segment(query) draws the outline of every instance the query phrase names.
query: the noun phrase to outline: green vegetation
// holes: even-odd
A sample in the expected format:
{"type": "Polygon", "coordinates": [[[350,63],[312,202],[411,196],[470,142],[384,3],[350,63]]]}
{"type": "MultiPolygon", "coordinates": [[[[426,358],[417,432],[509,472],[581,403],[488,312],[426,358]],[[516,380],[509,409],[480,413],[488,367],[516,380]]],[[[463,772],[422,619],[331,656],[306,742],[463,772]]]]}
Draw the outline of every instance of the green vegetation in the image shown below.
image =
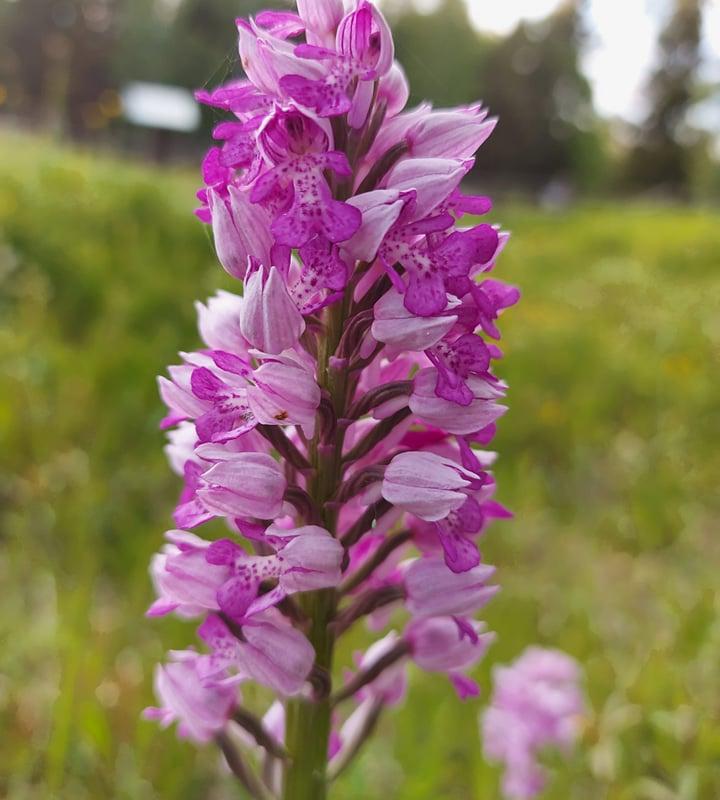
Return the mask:
{"type": "MultiPolygon", "coordinates": [[[[503,590],[488,609],[488,623],[500,636],[477,677],[489,688],[489,670],[533,641],[563,647],[583,661],[592,708],[583,745],[567,763],[556,759],[550,798],[557,800],[707,800],[720,796],[720,710],[717,693],[720,646],[718,563],[720,387],[714,367],[720,345],[720,227],[716,213],[673,208],[585,206],[560,215],[517,207],[497,209],[494,217],[516,232],[497,274],[522,286],[525,299],[504,321],[506,358],[499,372],[511,382],[511,409],[498,435],[500,496],[518,516],[491,529],[484,548],[487,561],[498,565],[503,590]]],[[[27,137],[2,135],[0,156],[0,581],[4,592],[0,618],[0,796],[14,800],[240,798],[229,778],[219,775],[214,749],[198,750],[138,717],[151,698],[151,668],[167,647],[184,646],[190,631],[185,623],[157,624],[141,616],[151,597],[146,562],[161,540],[179,486],[164,462],[154,378],[180,349],[196,345],[192,302],[229,283],[215,262],[206,232],[190,215],[194,178],[71,153],[27,137]]],[[[414,674],[408,703],[385,719],[379,736],[344,779],[337,798],[415,800],[497,799],[497,772],[482,761],[477,734],[477,704],[459,704],[445,680],[414,674]]]]}

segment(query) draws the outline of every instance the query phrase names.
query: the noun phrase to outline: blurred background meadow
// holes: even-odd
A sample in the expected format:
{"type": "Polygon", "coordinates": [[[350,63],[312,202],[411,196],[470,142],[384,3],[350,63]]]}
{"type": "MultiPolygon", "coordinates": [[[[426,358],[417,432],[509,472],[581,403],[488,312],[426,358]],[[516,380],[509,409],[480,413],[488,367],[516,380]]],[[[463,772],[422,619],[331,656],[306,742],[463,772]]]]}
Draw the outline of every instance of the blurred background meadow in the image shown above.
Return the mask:
{"type": "MultiPolygon", "coordinates": [[[[485,560],[498,566],[502,590],[485,615],[499,638],[476,676],[489,694],[491,666],[513,659],[529,642],[561,647],[584,665],[589,708],[581,744],[570,759],[553,758],[548,798],[559,800],[714,800],[720,796],[720,601],[719,597],[720,343],[720,3],[695,0],[626,0],[622,17],[610,2],[505,2],[499,11],[480,1],[409,4],[385,2],[417,101],[427,97],[440,106],[483,98],[502,119],[472,175],[473,188],[495,193],[493,219],[514,233],[496,275],[521,286],[524,300],[503,319],[505,358],[498,371],[511,384],[510,408],[497,436],[499,496],[517,516],[490,529],[484,544],[485,560]]],[[[0,797],[16,800],[118,798],[184,800],[241,797],[211,748],[196,749],[139,718],[152,699],[151,670],[167,648],[186,645],[189,625],[143,618],[152,595],[146,564],[161,543],[180,486],[165,462],[154,376],[197,341],[193,301],[233,285],[216,262],[208,232],[191,214],[199,162],[212,118],[187,131],[134,125],[125,90],[137,80],[188,88],[216,84],[237,71],[232,19],[256,8],[239,0],[0,0],[0,586],[0,797]]],[[[336,789],[338,799],[463,800],[499,798],[497,771],[482,760],[475,703],[460,704],[445,680],[413,674],[408,702],[383,720],[379,734],[336,789]]]]}

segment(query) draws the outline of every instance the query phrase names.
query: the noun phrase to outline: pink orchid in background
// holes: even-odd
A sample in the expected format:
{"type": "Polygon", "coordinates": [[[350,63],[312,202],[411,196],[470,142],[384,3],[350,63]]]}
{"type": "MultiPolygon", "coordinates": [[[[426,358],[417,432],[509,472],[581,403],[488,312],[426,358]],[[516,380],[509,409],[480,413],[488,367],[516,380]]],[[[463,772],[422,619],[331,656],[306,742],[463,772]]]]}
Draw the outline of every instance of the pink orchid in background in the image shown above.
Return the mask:
{"type": "MultiPolygon", "coordinates": [[[[496,122],[481,105],[435,110],[428,103],[405,112],[409,91],[386,21],[368,0],[298,0],[297,11],[267,11],[237,23],[242,78],[196,94],[220,116],[203,165],[198,218],[211,226],[218,262],[244,286],[235,293],[221,291],[197,307],[202,347],[186,353],[159,380],[170,465],[185,481],[165,544],[150,565],[157,598],[147,612],[152,618],[172,613],[197,621],[200,649],[174,652],[155,675],[159,706],[146,714],[198,742],[216,741],[249,796],[263,800],[324,800],[330,781],[350,764],[387,708],[404,701],[410,667],[446,676],[463,700],[481,692],[471,673],[495,638],[475,617],[496,593],[495,568],[483,562],[478,544],[491,521],[510,514],[494,497],[493,454],[482,450],[493,438],[507,386],[492,371],[498,358],[499,316],[519,300],[518,289],[486,275],[494,270],[509,235],[481,217],[493,208],[487,196],[465,194],[460,185],[496,122]],[[356,670],[339,676],[334,663],[335,642],[363,622],[376,639],[356,660],[356,670]],[[256,714],[243,704],[238,685],[257,682],[277,695],[267,715],[256,714]]],[[[494,703],[486,718],[486,750],[507,763],[512,783],[535,780],[534,753],[542,743],[569,741],[568,718],[578,707],[567,662],[534,656],[512,671],[500,673],[494,703]]]]}
{"type": "Polygon", "coordinates": [[[541,750],[552,747],[568,751],[578,738],[581,720],[585,710],[585,702],[580,686],[581,672],[576,661],[561,651],[530,646],[511,666],[496,668],[494,672],[494,689],[490,704],[482,716],[481,728],[486,758],[504,763],[503,792],[510,800],[531,800],[541,792],[547,778],[538,760],[541,750]]]}

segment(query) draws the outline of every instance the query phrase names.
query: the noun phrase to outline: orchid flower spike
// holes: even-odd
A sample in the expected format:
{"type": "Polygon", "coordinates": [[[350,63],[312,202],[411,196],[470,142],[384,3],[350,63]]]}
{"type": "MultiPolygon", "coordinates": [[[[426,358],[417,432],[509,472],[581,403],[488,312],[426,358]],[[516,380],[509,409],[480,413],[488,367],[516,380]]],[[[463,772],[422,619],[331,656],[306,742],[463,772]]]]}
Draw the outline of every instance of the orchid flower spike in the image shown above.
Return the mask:
{"type": "MultiPolygon", "coordinates": [[[[435,111],[429,104],[404,110],[410,92],[384,15],[369,0],[297,0],[297,10],[265,11],[236,23],[243,75],[196,98],[220,116],[203,163],[197,217],[210,226],[219,265],[239,283],[196,306],[201,345],[182,354],[159,381],[171,468],[183,479],[174,528],[150,564],[156,598],[147,612],[153,618],[171,614],[197,621],[197,647],[171,655],[156,673],[157,705],[146,713],[164,726],[177,721],[179,736],[217,742],[250,797],[264,799],[281,792],[285,800],[324,800],[330,778],[341,773],[372,733],[382,710],[403,702],[409,668],[447,676],[463,700],[480,693],[472,673],[494,638],[476,617],[498,590],[478,544],[493,520],[510,515],[495,498],[494,454],[484,451],[507,407],[502,403],[508,386],[495,374],[501,315],[518,301],[518,289],[491,277],[509,236],[485,217],[493,206],[486,196],[464,194],[462,182],[497,121],[479,104],[435,111]],[[334,671],[334,643],[349,629],[364,621],[374,639],[345,679],[334,671]],[[254,691],[238,692],[241,684],[261,684],[275,697],[270,714],[252,710],[254,691]],[[270,761],[256,774],[262,752],[270,761]]],[[[509,678],[488,725],[491,754],[508,762],[509,747],[492,721],[517,709],[531,709],[530,732],[546,731],[553,741],[566,739],[564,717],[551,704],[563,664],[526,665],[522,686],[509,678]],[[525,696],[534,680],[543,690],[536,706],[525,696]]]]}

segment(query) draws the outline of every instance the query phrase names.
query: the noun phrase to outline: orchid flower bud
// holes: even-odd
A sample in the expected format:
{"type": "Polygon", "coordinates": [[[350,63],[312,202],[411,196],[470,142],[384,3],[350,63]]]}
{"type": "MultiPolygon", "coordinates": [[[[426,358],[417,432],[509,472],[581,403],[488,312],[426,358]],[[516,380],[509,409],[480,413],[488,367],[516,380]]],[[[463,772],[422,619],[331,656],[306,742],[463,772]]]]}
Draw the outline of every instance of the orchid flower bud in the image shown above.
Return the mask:
{"type": "Polygon", "coordinates": [[[284,493],[287,485],[286,480],[277,462],[270,456],[263,453],[239,453],[232,460],[218,463],[202,474],[202,487],[197,493],[207,508],[220,516],[255,517],[266,519],[278,516],[281,512],[284,493]]]}
{"type": "Polygon", "coordinates": [[[449,460],[430,452],[419,451],[402,453],[394,457],[386,470],[382,486],[382,495],[387,501],[408,511],[425,520],[432,521],[441,519],[465,502],[466,496],[462,491],[471,485],[471,476],[464,468],[449,460]]]}
{"type": "Polygon", "coordinates": [[[268,353],[277,354],[294,346],[305,329],[305,321],[289,295],[286,285],[277,269],[273,266],[268,270],[259,266],[246,277],[244,295],[239,317],[240,330],[244,338],[253,346],[268,353]]]}
{"type": "Polygon", "coordinates": [[[463,573],[455,573],[449,570],[441,558],[431,556],[417,559],[410,564],[405,575],[405,585],[407,593],[407,607],[412,615],[420,617],[446,616],[471,616],[486,604],[498,591],[498,586],[488,586],[487,582],[495,572],[495,568],[487,565],[480,565],[463,573]]]}

